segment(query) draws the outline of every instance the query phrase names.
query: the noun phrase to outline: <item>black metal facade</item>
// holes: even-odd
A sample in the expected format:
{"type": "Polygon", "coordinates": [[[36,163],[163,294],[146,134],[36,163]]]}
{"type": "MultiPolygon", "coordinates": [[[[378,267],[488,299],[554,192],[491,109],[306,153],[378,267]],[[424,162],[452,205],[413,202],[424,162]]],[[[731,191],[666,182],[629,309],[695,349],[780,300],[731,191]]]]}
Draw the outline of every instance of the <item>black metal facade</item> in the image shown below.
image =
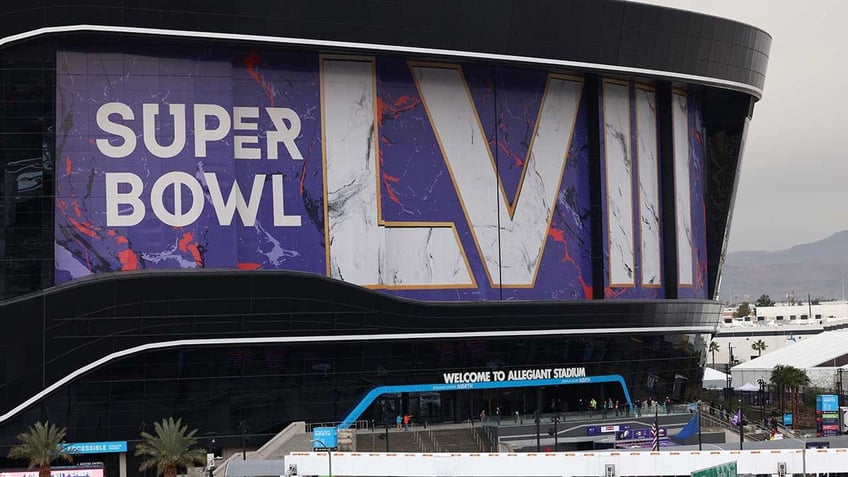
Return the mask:
{"type": "MultiPolygon", "coordinates": [[[[5,413],[74,371],[118,351],[139,347],[138,352],[102,365],[0,422],[0,446],[10,445],[21,428],[43,417],[69,428],[69,441],[136,439],[139,429],[163,417],[180,414],[192,427],[240,442],[239,424],[246,420],[257,440],[296,419],[337,421],[373,385],[437,381],[443,373],[503,362],[515,367],[586,365],[591,374],[623,374],[637,397],[663,393],[685,399],[686,382],[697,383],[704,354],[702,330],[717,325],[720,304],[702,300],[601,300],[577,302],[467,303],[445,304],[407,301],[313,275],[277,272],[196,271],[107,274],[53,288],[53,179],[55,139],[55,51],[66,42],[93,44],[136,42],[193,44],[223,41],[197,38],[169,38],[166,30],[154,34],[94,31],[84,25],[196,31],[351,42],[346,47],[336,44],[321,51],[369,51],[365,43],[503,55],[521,64],[533,59],[590,63],[583,72],[597,83],[598,73],[614,67],[639,69],[620,73],[655,80],[661,95],[680,83],[703,90],[707,174],[706,201],[709,292],[716,293],[746,123],[764,79],[771,37],[754,27],[705,15],[613,0],[455,2],[443,1],[256,1],[246,2],[136,1],[36,2],[0,5],[0,36],[29,35],[28,39],[7,42],[0,50],[0,168],[29,167],[40,176],[40,185],[27,200],[0,192],[0,314],[5,330],[0,340],[0,413],[5,413]],[[249,343],[252,338],[361,335],[362,341],[299,344],[249,343]],[[179,345],[145,349],[149,344],[215,338],[245,338],[245,345],[179,345]],[[453,338],[411,338],[412,333],[457,333],[453,338]],[[479,337],[475,332],[514,332],[515,337],[479,337]],[[596,329],[591,336],[568,335],[567,330],[596,329]],[[556,328],[561,335],[522,335],[556,328]],[[372,335],[396,335],[390,340],[368,341],[372,335]],[[648,375],[658,378],[658,388],[648,388],[648,375]]],[[[440,419],[462,419],[474,404],[458,399],[450,409],[438,409],[440,419]]],[[[593,275],[603,274],[599,230],[593,233],[593,275]]],[[[674,247],[673,221],[666,221],[666,247],[674,247]]],[[[571,396],[615,392],[599,388],[578,390],[571,396]]],[[[594,298],[603,298],[603,286],[594,288],[594,298]]]]}

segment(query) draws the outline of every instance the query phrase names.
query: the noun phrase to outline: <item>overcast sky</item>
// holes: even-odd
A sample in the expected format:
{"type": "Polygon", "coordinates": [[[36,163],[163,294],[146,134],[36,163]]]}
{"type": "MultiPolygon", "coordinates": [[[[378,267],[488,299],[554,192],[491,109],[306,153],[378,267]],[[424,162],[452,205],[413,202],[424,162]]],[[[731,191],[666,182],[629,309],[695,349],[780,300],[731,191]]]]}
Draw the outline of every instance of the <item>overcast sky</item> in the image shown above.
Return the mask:
{"type": "Polygon", "coordinates": [[[848,11],[848,0],[817,0],[810,2],[783,0],[638,0],[643,2],[700,12],[741,21],[765,30],[773,37],[763,99],[756,104],[745,151],[730,236],[729,251],[752,250],[781,250],[798,244],[816,241],[848,228],[848,149],[844,146],[848,133],[848,122],[842,115],[848,112],[845,52],[848,11]]]}

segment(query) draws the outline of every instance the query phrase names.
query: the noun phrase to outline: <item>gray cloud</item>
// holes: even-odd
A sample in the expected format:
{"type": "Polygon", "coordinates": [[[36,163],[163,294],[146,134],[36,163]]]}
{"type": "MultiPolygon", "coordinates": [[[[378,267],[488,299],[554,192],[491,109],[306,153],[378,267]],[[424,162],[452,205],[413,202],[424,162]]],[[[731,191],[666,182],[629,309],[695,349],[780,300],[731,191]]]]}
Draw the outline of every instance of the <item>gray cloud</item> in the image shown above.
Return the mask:
{"type": "Polygon", "coordinates": [[[848,228],[848,159],[843,139],[848,137],[848,123],[842,115],[848,111],[848,96],[841,92],[848,68],[844,60],[845,31],[844,18],[848,17],[848,3],[840,0],[820,0],[813,2],[797,2],[785,0],[642,0],[647,3],[695,11],[733,19],[757,26],[771,34],[773,38],[763,99],[756,105],[746,147],[730,238],[729,251],[750,250],[776,250],[818,240],[848,228]]]}

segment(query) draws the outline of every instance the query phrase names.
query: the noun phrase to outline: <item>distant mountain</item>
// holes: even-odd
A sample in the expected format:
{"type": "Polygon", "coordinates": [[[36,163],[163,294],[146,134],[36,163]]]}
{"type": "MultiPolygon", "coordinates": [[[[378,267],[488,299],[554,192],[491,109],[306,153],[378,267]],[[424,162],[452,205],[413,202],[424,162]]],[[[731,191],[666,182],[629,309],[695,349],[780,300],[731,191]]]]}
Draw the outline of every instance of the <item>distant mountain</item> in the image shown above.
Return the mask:
{"type": "Polygon", "coordinates": [[[728,253],[723,270],[720,297],[721,301],[742,301],[747,294],[751,303],[764,293],[776,301],[784,301],[788,293],[794,292],[796,298],[806,302],[808,293],[814,298],[820,297],[842,299],[843,295],[843,284],[848,281],[848,231],[842,231],[820,241],[798,245],[786,250],[770,252],[766,251],[748,251],[728,253]]]}

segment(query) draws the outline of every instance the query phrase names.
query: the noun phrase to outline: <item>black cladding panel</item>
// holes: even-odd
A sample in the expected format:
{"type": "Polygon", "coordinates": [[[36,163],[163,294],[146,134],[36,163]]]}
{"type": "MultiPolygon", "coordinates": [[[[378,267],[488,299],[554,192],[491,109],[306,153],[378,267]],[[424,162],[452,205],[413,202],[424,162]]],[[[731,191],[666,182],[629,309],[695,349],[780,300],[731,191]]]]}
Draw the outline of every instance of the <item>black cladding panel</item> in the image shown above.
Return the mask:
{"type": "Polygon", "coordinates": [[[771,37],[753,26],[696,13],[616,0],[501,0],[485,2],[366,0],[355,2],[344,0],[297,0],[238,2],[203,2],[184,0],[146,2],[126,1],[119,3],[64,0],[59,2],[6,2],[0,5],[0,36],[5,37],[47,27],[82,25],[100,25],[297,38],[450,50],[626,67],[697,76],[743,84],[761,91],[764,81],[771,37]]]}

